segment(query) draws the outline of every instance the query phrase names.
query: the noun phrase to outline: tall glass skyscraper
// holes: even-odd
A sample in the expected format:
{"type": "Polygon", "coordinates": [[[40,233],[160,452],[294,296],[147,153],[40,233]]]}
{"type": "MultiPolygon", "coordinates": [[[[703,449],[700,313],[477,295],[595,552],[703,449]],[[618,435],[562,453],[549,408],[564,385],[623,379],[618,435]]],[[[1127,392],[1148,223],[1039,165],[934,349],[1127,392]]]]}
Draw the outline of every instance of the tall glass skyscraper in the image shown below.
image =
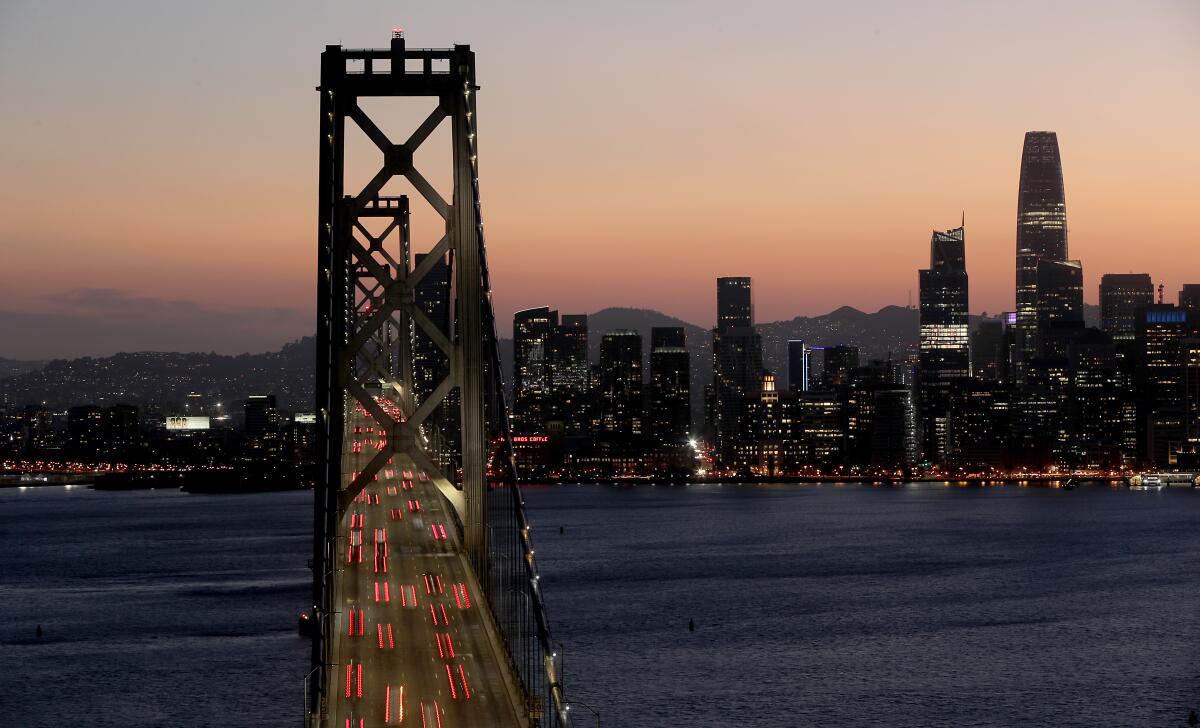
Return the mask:
{"type": "Polygon", "coordinates": [[[738,437],[738,414],[743,398],[760,390],[763,370],[762,339],[753,324],[753,311],[751,291],[751,279],[747,277],[717,278],[717,326],[712,332],[714,372],[713,382],[714,406],[712,413],[715,420],[709,424],[716,437],[719,458],[727,462],[732,462],[734,444],[738,437]]]}
{"type": "Polygon", "coordinates": [[[546,425],[551,388],[550,366],[551,360],[551,336],[558,323],[558,312],[547,307],[540,307],[514,313],[513,334],[514,349],[512,426],[515,433],[523,435],[544,434],[546,425]]]}
{"type": "Polygon", "coordinates": [[[606,332],[601,339],[600,351],[599,404],[600,426],[599,438],[612,454],[637,452],[643,435],[644,408],[642,366],[642,338],[636,330],[620,329],[606,332]]]}
{"type": "Polygon", "coordinates": [[[686,345],[685,329],[681,327],[653,327],[651,333],[650,374],[649,431],[653,445],[663,452],[677,454],[686,453],[691,430],[690,375],[690,355],[686,345]]]}
{"type": "Polygon", "coordinates": [[[590,373],[587,314],[563,314],[560,325],[552,330],[550,338],[551,348],[550,362],[551,402],[548,408],[550,419],[562,421],[567,435],[583,434],[589,421],[588,398],[590,383],[590,373]]]}
{"type": "Polygon", "coordinates": [[[1025,134],[1020,174],[1017,215],[1016,252],[1016,297],[1017,319],[1015,362],[1019,382],[1023,380],[1024,361],[1035,351],[1039,321],[1038,302],[1038,261],[1045,260],[1062,262],[1067,260],[1067,223],[1061,157],[1056,132],[1030,131],[1025,134]]]}
{"type": "Polygon", "coordinates": [[[930,268],[919,271],[920,303],[920,345],[918,372],[922,447],[926,458],[933,462],[945,461],[948,441],[948,426],[954,392],[970,375],[970,355],[968,293],[968,278],[965,263],[965,227],[932,233],[930,268]]]}

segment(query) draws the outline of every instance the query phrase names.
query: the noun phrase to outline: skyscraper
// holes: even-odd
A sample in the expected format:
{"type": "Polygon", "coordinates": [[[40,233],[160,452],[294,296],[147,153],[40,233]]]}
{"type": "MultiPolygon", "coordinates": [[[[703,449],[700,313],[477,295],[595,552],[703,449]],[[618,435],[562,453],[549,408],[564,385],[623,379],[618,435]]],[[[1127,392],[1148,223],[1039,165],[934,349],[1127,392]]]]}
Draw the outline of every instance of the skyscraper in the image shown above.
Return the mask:
{"type": "Polygon", "coordinates": [[[1084,266],[1077,260],[1049,260],[1044,258],[1038,261],[1038,294],[1037,299],[1039,336],[1048,335],[1049,330],[1084,326],[1084,266]]]}
{"type": "Polygon", "coordinates": [[[972,366],[972,375],[979,380],[992,383],[1005,381],[1007,376],[1007,351],[1004,322],[1002,318],[985,318],[980,320],[971,335],[970,351],[972,366]]]}
{"type": "Polygon", "coordinates": [[[590,376],[587,315],[563,314],[559,325],[551,331],[551,357],[550,361],[551,397],[549,416],[553,419],[562,421],[566,435],[580,435],[585,430],[588,422],[587,404],[590,376]]]}
{"type": "Polygon", "coordinates": [[[730,461],[738,434],[738,417],[743,397],[760,389],[763,366],[761,337],[753,326],[753,312],[750,277],[717,278],[717,327],[712,331],[714,366],[713,389],[715,423],[711,423],[717,439],[717,450],[719,457],[730,461]]]}
{"type": "Polygon", "coordinates": [[[612,454],[628,455],[635,453],[642,440],[644,415],[642,368],[642,342],[640,334],[635,330],[622,329],[605,333],[601,339],[599,389],[600,429],[599,438],[612,454]]]}
{"type": "Polygon", "coordinates": [[[550,345],[551,333],[558,323],[558,312],[545,307],[539,307],[514,313],[513,334],[513,383],[514,389],[512,423],[514,433],[524,435],[537,435],[544,434],[550,395],[550,345]]]}
{"type": "Polygon", "coordinates": [[[727,330],[740,327],[748,327],[753,326],[753,309],[750,277],[723,277],[717,279],[718,330],[727,330]]]}
{"type": "Polygon", "coordinates": [[[685,330],[680,327],[654,327],[651,332],[649,426],[650,439],[657,450],[666,457],[668,461],[682,463],[689,451],[688,442],[691,432],[690,379],[690,356],[686,347],[685,330]]]}
{"type": "Polygon", "coordinates": [[[788,358],[789,390],[792,394],[809,391],[810,367],[810,350],[803,340],[789,340],[788,345],[788,358]]]}
{"type": "Polygon", "coordinates": [[[1133,342],[1136,338],[1138,315],[1140,310],[1153,303],[1153,285],[1150,275],[1145,273],[1131,273],[1127,274],[1106,274],[1102,276],[1099,291],[1101,314],[1101,327],[1115,342],[1133,342]]]}
{"type": "MultiPolygon", "coordinates": [[[[428,397],[447,374],[449,365],[446,357],[431,337],[419,326],[415,326],[412,335],[413,384],[418,403],[428,397]]],[[[443,255],[416,286],[414,293],[416,303],[429,320],[447,336],[450,332],[450,292],[449,269],[443,255]]],[[[419,267],[427,256],[426,252],[415,255],[415,266],[419,267]]]]}
{"type": "Polygon", "coordinates": [[[244,402],[245,432],[247,444],[250,449],[256,451],[273,451],[277,449],[279,442],[279,417],[275,395],[250,395],[244,402]]]}
{"type": "Polygon", "coordinates": [[[1024,361],[1035,351],[1038,322],[1038,261],[1067,261],[1067,223],[1061,157],[1057,137],[1054,132],[1032,131],[1026,133],[1023,146],[1017,209],[1016,264],[1017,339],[1014,364],[1017,370],[1018,381],[1023,381],[1024,361]]]}
{"type": "Polygon", "coordinates": [[[1150,304],[1139,319],[1137,342],[1139,361],[1139,419],[1143,429],[1142,457],[1149,465],[1163,466],[1168,464],[1171,447],[1180,445],[1185,437],[1186,357],[1184,342],[1190,332],[1186,311],[1171,304],[1150,304]]]}
{"type": "Polygon", "coordinates": [[[968,278],[965,263],[965,230],[961,227],[943,232],[934,231],[932,235],[930,268],[919,271],[920,303],[920,349],[917,372],[918,380],[921,446],[926,458],[937,463],[944,462],[948,443],[947,430],[955,389],[970,375],[970,357],[968,291],[968,278]]]}
{"type": "MultiPolygon", "coordinates": [[[[459,458],[459,393],[455,388],[441,402],[422,428],[423,435],[429,439],[427,449],[434,461],[446,472],[456,472],[459,458]]],[[[420,325],[414,325],[411,330],[413,391],[415,402],[419,404],[428,398],[449,373],[450,360],[420,325]]],[[[417,284],[414,291],[415,303],[434,326],[449,338],[451,334],[451,293],[450,270],[444,254],[437,259],[428,272],[417,284]]],[[[419,252],[415,256],[415,266],[421,266],[428,254],[419,252]]]]}

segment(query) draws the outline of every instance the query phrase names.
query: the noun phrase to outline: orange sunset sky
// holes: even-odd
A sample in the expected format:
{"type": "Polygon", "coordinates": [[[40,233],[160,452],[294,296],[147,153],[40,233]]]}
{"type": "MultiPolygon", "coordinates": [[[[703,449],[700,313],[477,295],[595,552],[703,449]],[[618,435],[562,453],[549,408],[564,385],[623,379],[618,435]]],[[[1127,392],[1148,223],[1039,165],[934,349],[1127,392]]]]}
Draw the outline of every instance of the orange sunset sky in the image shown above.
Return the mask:
{"type": "MultiPolygon", "coordinates": [[[[965,208],[972,311],[995,312],[1013,307],[1015,205],[1022,136],[1029,129],[1057,130],[1063,154],[1071,256],[1083,260],[1089,303],[1104,272],[1149,272],[1173,301],[1181,283],[1200,280],[1200,2],[611,2],[597,3],[23,2],[0,6],[0,356],[35,359],[136,349],[266,351],[313,330],[319,53],[327,43],[383,47],[393,26],[404,25],[410,46],[473,45],[479,69],[480,170],[488,249],[502,336],[517,309],[548,304],[566,312],[590,312],[612,305],[654,308],[707,327],[714,321],[716,275],[753,275],[759,321],[823,313],[844,304],[867,310],[905,302],[927,260],[930,230],[956,226],[965,208]]],[[[366,179],[372,158],[352,166],[350,180],[366,179]]],[[[433,146],[417,161],[434,167],[444,156],[433,146]]]]}

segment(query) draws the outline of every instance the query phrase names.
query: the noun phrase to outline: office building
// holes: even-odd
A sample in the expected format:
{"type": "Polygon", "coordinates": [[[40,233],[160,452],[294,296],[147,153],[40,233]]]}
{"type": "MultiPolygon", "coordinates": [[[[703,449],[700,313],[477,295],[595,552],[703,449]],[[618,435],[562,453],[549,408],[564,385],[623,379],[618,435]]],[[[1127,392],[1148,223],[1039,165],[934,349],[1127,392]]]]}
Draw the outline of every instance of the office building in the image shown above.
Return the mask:
{"type": "Polygon", "coordinates": [[[551,332],[550,384],[551,394],[549,416],[551,420],[563,422],[564,434],[568,437],[580,436],[587,432],[590,419],[588,411],[590,380],[590,371],[588,333],[588,320],[585,314],[563,314],[559,325],[551,332]]]}
{"type": "Polygon", "coordinates": [[[789,375],[788,388],[792,394],[809,391],[810,383],[811,350],[803,340],[789,340],[788,345],[788,371],[789,375]]]}
{"type": "Polygon", "coordinates": [[[1168,466],[1172,447],[1178,448],[1186,437],[1185,414],[1185,357],[1184,342],[1191,332],[1186,310],[1170,304],[1152,304],[1145,308],[1139,322],[1137,337],[1137,354],[1139,358],[1139,423],[1142,429],[1141,454],[1144,463],[1159,467],[1168,466]]]}
{"type": "Polygon", "coordinates": [[[686,464],[691,453],[689,442],[691,438],[690,355],[686,347],[685,330],[681,327],[654,327],[651,332],[650,375],[650,395],[648,411],[649,431],[649,443],[665,465],[680,467],[686,464]]]}
{"type": "MultiPolygon", "coordinates": [[[[411,335],[414,398],[418,404],[426,399],[449,373],[449,359],[420,325],[414,325],[411,335]]],[[[439,260],[435,261],[429,271],[416,286],[414,294],[416,305],[428,319],[443,334],[450,337],[450,293],[449,268],[443,255],[439,260]]],[[[416,253],[415,264],[419,267],[427,257],[427,253],[416,253]]]]}
{"type": "Polygon", "coordinates": [[[930,268],[919,271],[920,299],[920,347],[917,372],[919,400],[921,449],[925,458],[934,463],[945,463],[947,446],[947,428],[955,394],[970,375],[970,354],[968,298],[968,279],[965,263],[965,232],[963,226],[943,232],[934,231],[932,235],[930,268]]]}
{"type": "Polygon", "coordinates": [[[985,382],[1001,382],[1007,380],[1007,351],[1004,322],[1002,318],[985,318],[978,321],[976,329],[971,333],[970,354],[972,365],[972,372],[975,379],[985,382]]]}
{"type": "Polygon", "coordinates": [[[251,395],[244,401],[245,433],[248,452],[259,454],[269,454],[277,451],[280,443],[280,418],[274,395],[251,395]]]}
{"type": "Polygon", "coordinates": [[[1014,360],[1018,381],[1023,381],[1024,360],[1034,355],[1039,320],[1038,265],[1041,260],[1060,262],[1067,260],[1067,221],[1061,159],[1058,140],[1054,132],[1032,131],[1026,133],[1022,153],[1017,210],[1016,253],[1016,280],[1017,330],[1014,360]]]}
{"type": "Polygon", "coordinates": [[[598,385],[599,430],[597,439],[610,455],[621,459],[640,454],[644,433],[644,411],[642,361],[642,339],[637,331],[624,329],[605,333],[601,340],[598,385]]]}
{"type": "Polygon", "coordinates": [[[753,311],[751,277],[723,277],[717,279],[717,329],[722,331],[753,326],[753,311]]]}
{"type": "Polygon", "coordinates": [[[545,307],[539,307],[516,312],[513,321],[513,386],[512,431],[518,435],[545,435],[549,412],[551,391],[551,336],[558,324],[558,312],[545,307]]]}
{"type": "Polygon", "coordinates": [[[859,347],[844,345],[838,345],[831,347],[826,347],[822,350],[823,380],[826,386],[838,387],[850,384],[859,366],[859,347]]]}
{"type": "Polygon", "coordinates": [[[713,399],[712,410],[715,420],[709,427],[715,433],[718,459],[732,460],[735,442],[739,436],[738,421],[743,398],[760,390],[763,365],[761,337],[753,326],[753,310],[750,278],[717,278],[717,327],[712,331],[713,361],[713,399]]]}
{"type": "Polygon", "coordinates": [[[1101,311],[1101,329],[1117,342],[1133,342],[1136,338],[1138,317],[1141,310],[1153,303],[1153,283],[1148,273],[1130,273],[1128,274],[1106,274],[1102,276],[1099,291],[1099,296],[1101,311]]]}

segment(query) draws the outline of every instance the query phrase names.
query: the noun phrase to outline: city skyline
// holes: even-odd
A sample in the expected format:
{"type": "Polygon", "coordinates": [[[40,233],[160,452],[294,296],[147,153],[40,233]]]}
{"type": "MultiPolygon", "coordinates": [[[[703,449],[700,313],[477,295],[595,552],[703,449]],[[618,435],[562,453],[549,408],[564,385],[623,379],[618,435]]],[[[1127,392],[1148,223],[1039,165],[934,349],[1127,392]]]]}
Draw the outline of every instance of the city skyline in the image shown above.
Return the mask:
{"type": "Polygon", "coordinates": [[[1188,176],[1200,161],[1200,145],[1189,132],[1200,120],[1200,94],[1192,82],[1200,55],[1190,33],[1200,19],[1194,6],[1182,3],[1103,8],[1067,3],[1040,10],[1037,27],[1022,22],[1028,8],[970,8],[928,3],[868,13],[804,6],[738,14],[716,4],[662,7],[636,16],[628,7],[590,8],[569,19],[553,8],[482,9],[471,21],[495,29],[485,35],[442,12],[366,6],[352,20],[332,20],[317,6],[257,6],[238,19],[135,4],[77,11],[68,25],[50,8],[21,4],[0,10],[0,86],[9,98],[26,98],[34,111],[0,120],[6,138],[23,140],[3,151],[0,239],[6,251],[2,335],[26,343],[37,330],[58,330],[74,351],[0,351],[25,358],[151,348],[263,352],[312,331],[310,153],[316,65],[297,50],[337,39],[363,46],[399,22],[427,46],[484,35],[476,51],[489,60],[481,97],[481,142],[488,166],[484,188],[498,319],[552,301],[563,311],[595,311],[606,303],[652,308],[706,327],[714,323],[709,282],[713,276],[748,275],[756,279],[756,319],[767,321],[826,312],[844,304],[867,310],[915,301],[928,232],[950,226],[965,208],[972,241],[971,312],[1011,310],[1019,144],[1025,131],[1050,128],[1059,134],[1071,218],[1072,257],[1085,261],[1084,300],[1095,304],[1102,274],[1146,271],[1172,295],[1200,274],[1188,176]],[[698,105],[710,87],[764,58],[780,70],[698,105]],[[65,181],[84,191],[66,217],[48,192],[65,181]],[[529,73],[547,73],[560,93],[543,96],[522,87],[529,73]],[[601,65],[586,49],[599,42],[636,50],[601,65]],[[599,273],[639,293],[619,296],[592,284],[599,273]],[[1055,77],[1053,92],[1026,84],[1035,72],[1055,77]],[[268,103],[248,91],[262,82],[277,90],[268,103]],[[68,102],[61,88],[89,89],[68,102]]]}

